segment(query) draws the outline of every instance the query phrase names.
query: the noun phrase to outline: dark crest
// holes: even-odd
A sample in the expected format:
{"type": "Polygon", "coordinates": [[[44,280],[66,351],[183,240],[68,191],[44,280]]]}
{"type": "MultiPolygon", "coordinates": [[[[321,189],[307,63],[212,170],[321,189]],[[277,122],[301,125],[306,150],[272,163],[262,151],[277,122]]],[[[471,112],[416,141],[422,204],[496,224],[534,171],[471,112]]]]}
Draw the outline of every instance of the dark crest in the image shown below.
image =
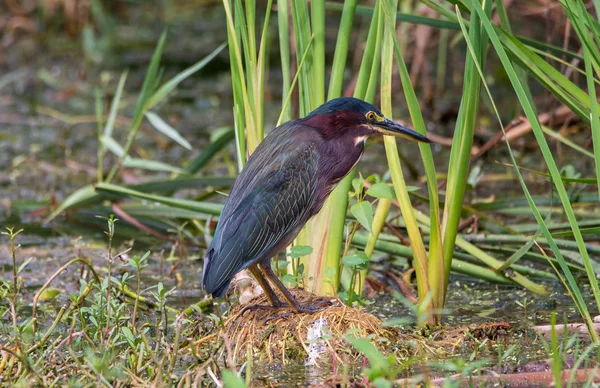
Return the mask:
{"type": "Polygon", "coordinates": [[[324,104],[310,113],[306,118],[310,118],[317,115],[344,112],[352,112],[359,113],[364,116],[368,111],[373,111],[382,117],[383,115],[380,110],[371,104],[356,98],[350,97],[344,97],[331,100],[324,104]]]}

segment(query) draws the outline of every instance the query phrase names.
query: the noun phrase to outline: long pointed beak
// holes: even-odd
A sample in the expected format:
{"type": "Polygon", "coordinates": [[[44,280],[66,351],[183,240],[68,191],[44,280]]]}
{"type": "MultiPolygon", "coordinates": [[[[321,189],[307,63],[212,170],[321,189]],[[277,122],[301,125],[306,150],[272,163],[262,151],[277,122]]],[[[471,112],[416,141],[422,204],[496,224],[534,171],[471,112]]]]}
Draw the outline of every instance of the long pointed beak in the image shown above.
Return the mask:
{"type": "Polygon", "coordinates": [[[419,142],[429,143],[433,143],[433,141],[421,134],[407,127],[386,118],[380,122],[375,124],[378,131],[386,135],[390,135],[398,137],[402,137],[411,140],[419,142]]]}

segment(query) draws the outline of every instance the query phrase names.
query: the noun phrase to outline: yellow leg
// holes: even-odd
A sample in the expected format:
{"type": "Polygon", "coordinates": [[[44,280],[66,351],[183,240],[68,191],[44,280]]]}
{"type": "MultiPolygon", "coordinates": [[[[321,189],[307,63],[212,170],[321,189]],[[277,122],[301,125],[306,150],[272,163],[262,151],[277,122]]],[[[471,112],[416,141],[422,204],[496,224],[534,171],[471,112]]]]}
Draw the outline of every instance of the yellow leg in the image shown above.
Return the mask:
{"type": "Polygon", "coordinates": [[[248,268],[257,281],[264,291],[272,306],[276,307],[280,307],[284,305],[279,299],[260,270],[258,265],[254,265],[248,268]]]}
{"type": "Polygon", "coordinates": [[[282,294],[284,298],[293,310],[298,313],[312,313],[317,312],[323,310],[325,306],[314,307],[310,306],[303,306],[299,304],[289,290],[286,288],[273,271],[270,264],[259,263],[258,265],[264,274],[276,287],[282,294]]]}

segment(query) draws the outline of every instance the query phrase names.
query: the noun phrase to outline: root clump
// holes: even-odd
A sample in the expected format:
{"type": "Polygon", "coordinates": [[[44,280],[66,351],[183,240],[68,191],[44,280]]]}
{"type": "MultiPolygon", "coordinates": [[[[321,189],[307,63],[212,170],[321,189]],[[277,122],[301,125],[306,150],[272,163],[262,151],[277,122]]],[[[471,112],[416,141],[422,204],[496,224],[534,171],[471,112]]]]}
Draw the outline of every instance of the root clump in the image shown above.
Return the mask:
{"type": "MultiPolygon", "coordinates": [[[[512,330],[506,323],[495,323],[462,327],[429,327],[414,331],[404,331],[394,327],[382,327],[382,320],[360,308],[346,306],[337,298],[319,297],[296,288],[292,292],[298,302],[303,305],[317,305],[327,300],[331,305],[316,313],[295,313],[291,308],[281,309],[244,309],[247,305],[238,305],[232,309],[220,332],[215,334],[214,339],[226,338],[230,345],[231,356],[236,363],[243,363],[250,354],[254,362],[272,364],[298,363],[317,364],[322,361],[336,361],[349,362],[358,361],[360,354],[345,340],[346,336],[368,338],[384,355],[394,355],[399,360],[417,359],[424,360],[440,359],[463,352],[486,338],[492,342],[506,340],[512,330]]],[[[268,305],[269,303],[265,295],[259,295],[251,300],[248,305],[268,305]]]]}
{"type": "MultiPolygon", "coordinates": [[[[328,301],[331,305],[316,313],[295,313],[291,308],[274,310],[270,309],[249,309],[244,312],[244,306],[235,306],[223,325],[222,334],[231,341],[234,359],[244,360],[250,346],[254,360],[266,361],[270,363],[276,361],[284,362],[306,360],[315,355],[313,344],[321,348],[319,358],[327,354],[331,357],[333,351],[338,356],[357,358],[359,354],[342,338],[347,335],[372,339],[383,350],[389,351],[392,345],[406,343],[410,339],[396,329],[383,327],[379,318],[361,309],[346,306],[337,298],[319,297],[296,288],[292,292],[298,302],[303,305],[315,305],[328,301]]],[[[266,295],[260,295],[250,301],[249,305],[269,305],[266,295]]]]}

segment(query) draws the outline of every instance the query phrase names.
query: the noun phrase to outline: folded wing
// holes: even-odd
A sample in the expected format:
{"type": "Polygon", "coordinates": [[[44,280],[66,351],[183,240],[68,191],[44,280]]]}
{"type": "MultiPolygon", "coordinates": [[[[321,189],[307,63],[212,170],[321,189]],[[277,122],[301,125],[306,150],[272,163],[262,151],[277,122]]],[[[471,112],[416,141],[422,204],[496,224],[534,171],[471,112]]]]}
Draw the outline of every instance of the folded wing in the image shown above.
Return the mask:
{"type": "Polygon", "coordinates": [[[237,196],[232,203],[233,209],[229,208],[227,202],[212,243],[205,257],[205,266],[203,276],[203,284],[207,292],[217,297],[225,293],[233,276],[243,269],[274,254],[276,250],[283,249],[312,215],[315,201],[318,155],[313,144],[308,141],[285,150],[278,149],[259,173],[255,171],[260,158],[269,156],[260,154],[269,150],[257,150],[257,161],[249,160],[245,176],[241,174],[230,196],[237,196]]]}

